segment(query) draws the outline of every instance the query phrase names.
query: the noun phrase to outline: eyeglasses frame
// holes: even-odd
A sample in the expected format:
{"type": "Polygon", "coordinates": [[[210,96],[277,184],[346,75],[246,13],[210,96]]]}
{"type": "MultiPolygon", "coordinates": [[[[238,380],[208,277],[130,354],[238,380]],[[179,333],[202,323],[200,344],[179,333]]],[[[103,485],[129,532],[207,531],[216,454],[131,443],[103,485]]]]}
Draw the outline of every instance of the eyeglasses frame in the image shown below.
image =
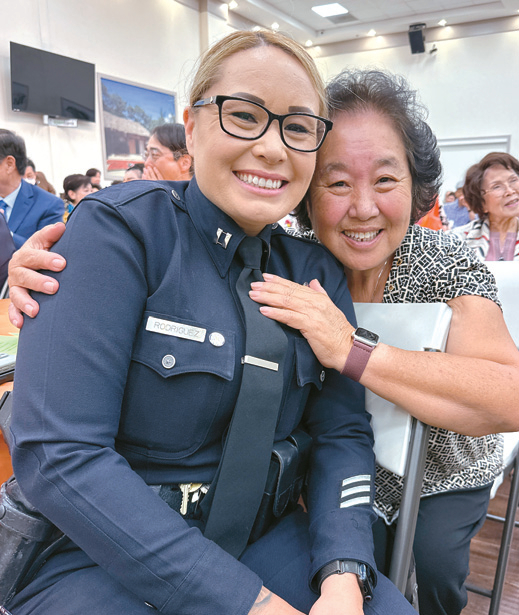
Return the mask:
{"type": "Polygon", "coordinates": [[[302,112],[296,112],[280,115],[273,113],[263,105],[253,101],[239,97],[220,95],[216,95],[198,101],[193,104],[193,107],[198,108],[212,104],[217,104],[219,111],[219,119],[221,130],[230,136],[241,139],[250,141],[259,139],[265,134],[274,120],[278,121],[280,136],[282,141],[285,146],[292,150],[304,153],[311,153],[317,151],[323,144],[327,134],[333,127],[333,122],[325,118],[311,114],[302,112]],[[245,102],[252,104],[260,108],[266,112],[268,116],[268,121],[263,131],[258,135],[254,137],[246,137],[233,134],[224,128],[222,117],[222,109],[223,103],[228,100],[233,100],[245,102]],[[286,117],[299,116],[315,118],[323,122],[325,126],[324,133],[321,141],[318,146],[310,150],[303,150],[289,145],[286,141],[283,132],[283,123],[286,117]]]}
{"type": "Polygon", "coordinates": [[[481,193],[483,197],[488,193],[494,192],[494,194],[497,198],[501,198],[506,192],[506,188],[503,193],[497,197],[497,195],[494,191],[495,188],[501,184],[509,189],[519,192],[519,175],[516,174],[516,178],[513,182],[513,184],[518,184],[517,189],[510,185],[510,180],[501,181],[496,185],[492,187],[487,190],[482,190],[481,193]]]}

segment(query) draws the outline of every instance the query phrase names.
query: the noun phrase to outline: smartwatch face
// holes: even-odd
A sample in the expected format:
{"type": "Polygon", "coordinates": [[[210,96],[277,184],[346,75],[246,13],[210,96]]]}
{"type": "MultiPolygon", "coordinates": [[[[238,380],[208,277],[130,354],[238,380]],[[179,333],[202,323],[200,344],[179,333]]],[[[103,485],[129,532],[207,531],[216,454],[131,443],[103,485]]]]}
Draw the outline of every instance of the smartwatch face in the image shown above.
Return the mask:
{"type": "Polygon", "coordinates": [[[361,341],[373,346],[377,345],[380,337],[376,334],[366,329],[359,327],[355,332],[355,337],[361,341]]]}

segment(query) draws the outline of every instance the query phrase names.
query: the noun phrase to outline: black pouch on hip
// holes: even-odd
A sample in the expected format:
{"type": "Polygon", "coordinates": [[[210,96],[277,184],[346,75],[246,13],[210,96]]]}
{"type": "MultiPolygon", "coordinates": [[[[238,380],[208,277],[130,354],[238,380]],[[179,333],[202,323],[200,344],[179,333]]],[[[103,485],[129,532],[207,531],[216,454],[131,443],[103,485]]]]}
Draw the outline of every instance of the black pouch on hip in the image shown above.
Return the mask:
{"type": "Polygon", "coordinates": [[[274,444],[265,490],[249,539],[249,543],[253,543],[266,533],[275,520],[294,510],[303,491],[306,473],[311,451],[312,439],[307,433],[300,429],[296,429],[287,439],[274,444]]]}

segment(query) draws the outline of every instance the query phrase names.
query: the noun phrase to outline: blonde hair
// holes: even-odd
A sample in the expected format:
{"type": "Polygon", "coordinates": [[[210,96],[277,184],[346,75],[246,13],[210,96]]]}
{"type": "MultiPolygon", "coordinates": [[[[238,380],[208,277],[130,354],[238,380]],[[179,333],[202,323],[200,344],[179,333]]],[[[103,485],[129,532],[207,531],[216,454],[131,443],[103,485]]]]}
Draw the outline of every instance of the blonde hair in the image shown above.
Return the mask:
{"type": "Polygon", "coordinates": [[[324,83],[313,59],[303,47],[290,38],[280,33],[268,30],[261,30],[257,31],[239,31],[232,33],[216,43],[204,53],[200,59],[198,69],[193,79],[188,103],[192,105],[203,97],[206,91],[219,79],[220,69],[224,61],[238,52],[263,46],[272,46],[280,49],[297,60],[307,73],[319,99],[319,114],[327,118],[327,109],[325,89],[324,83]]]}

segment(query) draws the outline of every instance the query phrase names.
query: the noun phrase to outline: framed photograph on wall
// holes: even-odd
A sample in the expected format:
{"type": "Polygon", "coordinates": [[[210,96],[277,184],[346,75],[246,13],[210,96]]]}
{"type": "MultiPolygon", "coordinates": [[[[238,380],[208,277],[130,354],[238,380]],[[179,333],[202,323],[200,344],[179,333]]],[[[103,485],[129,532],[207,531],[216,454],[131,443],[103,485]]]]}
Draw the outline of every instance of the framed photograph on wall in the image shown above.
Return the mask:
{"type": "Polygon", "coordinates": [[[99,74],[99,89],[101,101],[101,120],[105,179],[113,180],[122,179],[125,171],[130,165],[144,162],[142,157],[150,134],[157,125],[176,121],[176,95],[172,92],[153,88],[99,74]]]}

